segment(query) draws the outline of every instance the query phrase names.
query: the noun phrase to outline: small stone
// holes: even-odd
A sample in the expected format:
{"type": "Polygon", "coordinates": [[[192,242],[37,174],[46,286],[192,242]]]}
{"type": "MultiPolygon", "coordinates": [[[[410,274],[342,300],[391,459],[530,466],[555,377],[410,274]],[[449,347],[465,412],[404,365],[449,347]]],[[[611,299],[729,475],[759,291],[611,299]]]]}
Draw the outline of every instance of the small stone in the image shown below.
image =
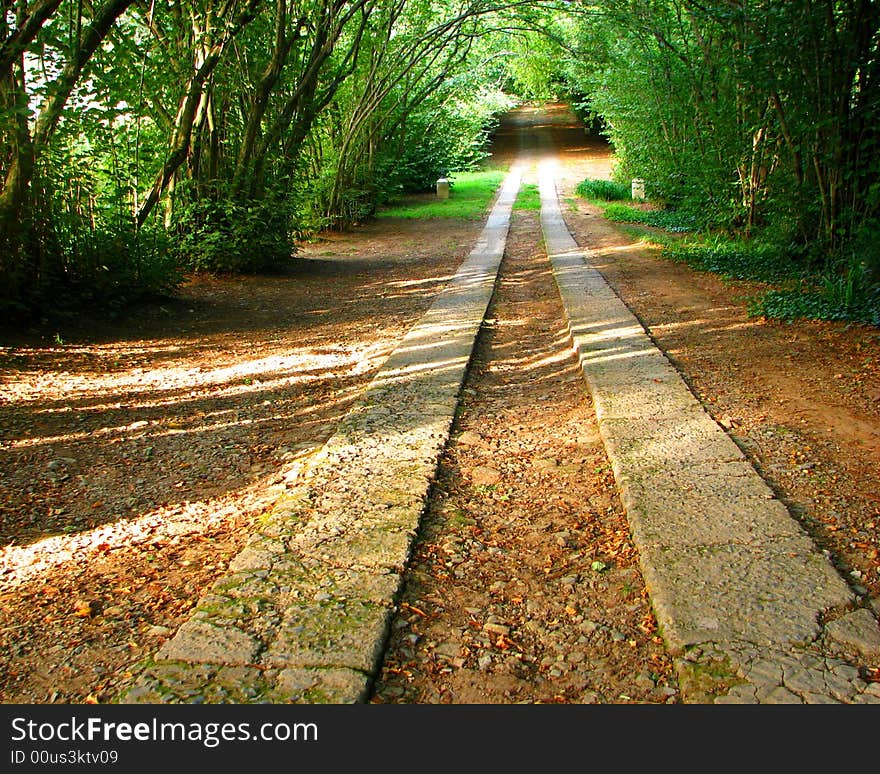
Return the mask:
{"type": "Polygon", "coordinates": [[[461,445],[470,446],[482,445],[483,441],[482,437],[478,433],[471,431],[466,431],[457,438],[457,443],[461,445]]]}
{"type": "Polygon", "coordinates": [[[479,466],[471,470],[470,476],[473,484],[476,486],[491,486],[499,483],[502,477],[501,473],[497,470],[493,468],[485,466],[479,466]]]}
{"type": "Polygon", "coordinates": [[[460,647],[458,643],[454,642],[445,642],[437,645],[435,649],[435,654],[440,657],[451,660],[458,657],[460,652],[460,647]]]}
{"type": "Polygon", "coordinates": [[[651,689],[655,687],[654,681],[650,675],[646,673],[641,673],[635,677],[635,684],[642,688],[651,689]]]}
{"type": "Polygon", "coordinates": [[[492,622],[484,624],[483,629],[485,632],[502,636],[508,636],[510,632],[510,627],[497,623],[492,622]]]}

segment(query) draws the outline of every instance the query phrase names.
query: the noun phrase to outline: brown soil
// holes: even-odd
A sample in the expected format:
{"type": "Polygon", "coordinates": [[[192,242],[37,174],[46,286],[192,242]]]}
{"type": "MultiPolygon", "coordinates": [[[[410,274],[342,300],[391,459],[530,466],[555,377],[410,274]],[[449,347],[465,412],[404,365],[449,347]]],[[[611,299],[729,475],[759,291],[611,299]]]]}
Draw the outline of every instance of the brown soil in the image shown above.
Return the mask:
{"type": "MultiPolygon", "coordinates": [[[[130,668],[162,643],[242,544],[254,519],[270,508],[300,456],[322,442],[409,325],[417,319],[476,239],[479,224],[442,220],[421,223],[383,220],[303,247],[302,258],[286,276],[238,279],[192,278],[172,302],[140,308],[120,324],[87,320],[65,330],[0,331],[0,700],[25,703],[109,701],[126,682],[130,668]]],[[[535,214],[521,211],[516,215],[499,292],[468,383],[462,412],[428,512],[375,700],[419,702],[676,701],[675,684],[654,623],[582,381],[565,345],[560,306],[541,256],[535,214]]],[[[747,317],[745,300],[757,286],[727,283],[663,260],[656,249],[599,218],[595,209],[569,196],[576,181],[608,173],[608,152],[555,110],[569,221],[581,244],[596,251],[603,273],[684,375],[706,407],[736,439],[866,601],[880,599],[880,378],[880,330],[834,323],[777,323],[747,317]]]]}
{"type": "Polygon", "coordinates": [[[286,276],[236,279],[193,277],[173,301],[138,309],[118,325],[89,320],[60,331],[2,331],[0,341],[0,700],[21,703],[105,701],[113,698],[136,662],[152,653],[186,617],[193,604],[240,549],[254,519],[273,505],[300,456],[324,442],[358,393],[472,247],[480,226],[474,222],[428,223],[384,220],[344,234],[329,234],[316,243],[302,246],[301,258],[286,276]]]}

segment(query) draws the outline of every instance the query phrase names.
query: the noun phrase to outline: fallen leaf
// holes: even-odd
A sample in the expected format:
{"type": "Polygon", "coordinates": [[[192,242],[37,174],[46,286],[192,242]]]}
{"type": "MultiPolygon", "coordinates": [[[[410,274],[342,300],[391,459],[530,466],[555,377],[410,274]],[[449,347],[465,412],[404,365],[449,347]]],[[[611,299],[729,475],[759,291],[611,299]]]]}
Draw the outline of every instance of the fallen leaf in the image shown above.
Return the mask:
{"type": "Polygon", "coordinates": [[[86,601],[80,600],[75,603],[74,608],[74,615],[78,617],[91,617],[97,613],[99,608],[99,603],[96,601],[86,601]]]}

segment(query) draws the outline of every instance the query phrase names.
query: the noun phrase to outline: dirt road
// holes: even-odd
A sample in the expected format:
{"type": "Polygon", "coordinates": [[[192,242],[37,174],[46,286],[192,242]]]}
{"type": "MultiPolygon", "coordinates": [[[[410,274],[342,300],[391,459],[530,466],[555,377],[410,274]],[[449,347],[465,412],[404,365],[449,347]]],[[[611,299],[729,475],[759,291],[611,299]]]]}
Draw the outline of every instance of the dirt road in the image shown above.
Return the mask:
{"type": "MultiPolygon", "coordinates": [[[[403,222],[384,220],[304,247],[302,260],[288,277],[229,280],[193,277],[174,302],[141,309],[119,325],[90,320],[63,330],[3,331],[0,341],[0,497],[3,546],[0,562],[0,697],[25,703],[109,701],[128,680],[128,669],[167,638],[242,544],[254,519],[270,508],[299,455],[319,446],[396,342],[424,310],[470,248],[480,224],[451,221],[403,222]]],[[[535,212],[515,212],[502,279],[464,396],[460,423],[444,461],[375,700],[413,702],[676,702],[680,697],[650,611],[604,453],[564,337],[561,313],[541,250],[535,212]],[[476,627],[475,611],[489,608],[493,619],[476,627]]],[[[874,329],[825,323],[782,324],[747,318],[745,300],[758,287],[728,284],[661,260],[657,250],[601,219],[595,209],[569,195],[566,217],[579,242],[599,251],[604,275],[683,374],[703,403],[738,442],[867,604],[879,604],[878,521],[880,517],[880,334],[874,329]]],[[[560,151],[565,193],[584,177],[606,177],[611,160],[606,145],[588,140],[570,116],[558,109],[520,114],[535,128],[548,121],[560,151]]],[[[496,161],[508,160],[535,135],[508,125],[498,136],[496,161]]]]}

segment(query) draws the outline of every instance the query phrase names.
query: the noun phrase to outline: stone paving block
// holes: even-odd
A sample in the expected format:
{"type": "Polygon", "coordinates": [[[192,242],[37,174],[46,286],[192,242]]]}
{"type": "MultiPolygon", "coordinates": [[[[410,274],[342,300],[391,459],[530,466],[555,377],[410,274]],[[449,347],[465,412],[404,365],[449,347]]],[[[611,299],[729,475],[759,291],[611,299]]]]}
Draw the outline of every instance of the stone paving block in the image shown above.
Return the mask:
{"type": "Polygon", "coordinates": [[[860,608],[838,619],[827,623],[825,627],[826,634],[835,642],[846,648],[853,650],[870,659],[877,659],[880,655],[880,628],[876,619],[872,613],[866,609],[860,608]]]}
{"type": "Polygon", "coordinates": [[[623,472],[630,474],[637,468],[683,468],[692,465],[710,462],[744,461],[745,457],[739,447],[709,418],[698,404],[692,403],[674,416],[663,418],[612,417],[600,420],[600,430],[609,454],[623,472]]]}
{"type": "Polygon", "coordinates": [[[759,691],[759,698],[762,704],[803,704],[804,702],[801,697],[784,687],[780,686],[773,689],[762,696],[759,691]]]}
{"type": "Polygon", "coordinates": [[[745,545],[762,543],[780,538],[805,538],[805,534],[782,503],[772,498],[772,493],[752,472],[751,476],[723,475],[728,472],[738,473],[747,466],[745,462],[692,467],[685,471],[677,470],[663,471],[643,468],[630,474],[622,473],[620,482],[621,498],[627,512],[636,542],[644,546],[698,546],[729,543],[745,545]]]}
{"type": "Polygon", "coordinates": [[[367,674],[350,669],[331,668],[327,669],[313,669],[289,667],[279,673],[276,685],[271,694],[271,699],[278,703],[331,704],[348,704],[363,703],[368,697],[371,681],[367,674]]]}
{"type": "Polygon", "coordinates": [[[852,600],[848,588],[821,555],[813,553],[811,542],[804,540],[778,540],[767,546],[722,545],[703,547],[641,547],[641,565],[664,638],[673,652],[680,652],[687,646],[701,643],[745,640],[760,644],[796,643],[811,640],[819,632],[818,617],[824,611],[852,600]]]}
{"type": "Polygon", "coordinates": [[[371,674],[376,669],[384,644],[393,608],[364,602],[358,599],[334,599],[317,601],[313,599],[291,605],[285,613],[284,619],[263,657],[264,663],[281,668],[290,666],[305,667],[345,667],[371,674]]]}
{"type": "Polygon", "coordinates": [[[319,555],[327,561],[352,566],[369,567],[380,573],[391,571],[401,573],[409,560],[415,537],[415,531],[383,526],[378,527],[365,522],[353,528],[319,551],[319,555]]]}
{"type": "Polygon", "coordinates": [[[805,704],[828,705],[838,705],[841,703],[829,695],[821,693],[815,693],[807,692],[802,695],[802,699],[805,704]]]}
{"type": "Polygon", "coordinates": [[[208,622],[191,619],[183,624],[174,636],[162,646],[156,655],[157,660],[187,661],[195,663],[211,663],[244,664],[253,662],[260,650],[261,643],[249,635],[232,625],[218,626],[208,622]]]}

